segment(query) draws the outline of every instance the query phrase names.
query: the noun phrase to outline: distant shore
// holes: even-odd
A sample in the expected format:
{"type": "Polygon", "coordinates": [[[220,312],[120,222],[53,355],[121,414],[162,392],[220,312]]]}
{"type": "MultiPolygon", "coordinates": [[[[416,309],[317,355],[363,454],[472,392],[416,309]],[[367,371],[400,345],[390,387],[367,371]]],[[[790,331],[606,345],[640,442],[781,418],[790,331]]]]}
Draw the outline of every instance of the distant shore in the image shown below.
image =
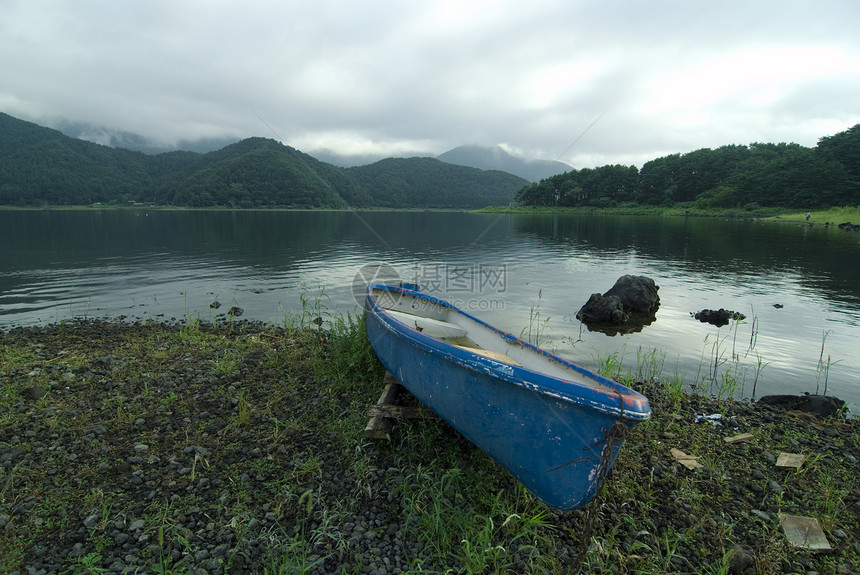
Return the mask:
{"type": "Polygon", "coordinates": [[[690,217],[704,217],[750,219],[788,223],[828,224],[833,225],[847,222],[860,223],[860,206],[833,207],[828,209],[801,211],[784,208],[761,208],[753,210],[735,209],[700,209],[690,206],[665,207],[641,205],[618,206],[610,208],[584,207],[518,206],[490,206],[479,209],[449,208],[387,208],[365,207],[330,208],[302,208],[282,207],[260,208],[233,208],[221,206],[198,207],[155,205],[121,205],[99,204],[95,205],[78,205],[22,206],[0,205],[0,210],[16,211],[60,210],[73,211],[117,210],[198,211],[279,211],[300,212],[315,211],[338,212],[466,212],[480,214],[567,214],[690,217]]]}
{"type": "Polygon", "coordinates": [[[581,214],[683,217],[708,217],[750,219],[795,223],[832,224],[847,222],[860,222],[860,206],[835,207],[821,210],[799,211],[786,208],[761,208],[753,210],[733,209],[699,209],[692,206],[663,207],[657,206],[637,206],[631,205],[608,208],[582,207],[519,206],[503,207],[490,207],[475,211],[478,213],[545,214],[581,214]],[[806,218],[808,212],[810,217],[806,218]]]}

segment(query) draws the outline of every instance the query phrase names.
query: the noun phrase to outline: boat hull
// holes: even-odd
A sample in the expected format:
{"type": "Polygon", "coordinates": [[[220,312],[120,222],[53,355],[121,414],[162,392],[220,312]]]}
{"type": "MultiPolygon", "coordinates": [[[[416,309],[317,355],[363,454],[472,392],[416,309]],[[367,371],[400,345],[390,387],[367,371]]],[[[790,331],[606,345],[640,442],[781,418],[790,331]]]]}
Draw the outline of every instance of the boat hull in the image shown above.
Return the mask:
{"type": "MultiPolygon", "coordinates": [[[[647,399],[623,386],[576,366],[575,374],[594,379],[595,393],[589,382],[573,384],[546,376],[518,364],[480,355],[429,336],[397,319],[379,303],[378,294],[406,297],[448,307],[451,311],[477,322],[476,327],[494,329],[445,302],[406,288],[372,285],[369,290],[366,305],[367,332],[372,346],[385,367],[419,400],[483,451],[500,463],[534,495],[552,507],[565,510],[580,508],[593,498],[603,478],[618,454],[628,430],[636,423],[651,417],[647,399]]],[[[569,363],[542,350],[534,349],[549,362],[569,363]]],[[[508,340],[516,340],[515,336],[498,332],[508,340]]],[[[517,345],[533,347],[517,340],[517,345]]]]}

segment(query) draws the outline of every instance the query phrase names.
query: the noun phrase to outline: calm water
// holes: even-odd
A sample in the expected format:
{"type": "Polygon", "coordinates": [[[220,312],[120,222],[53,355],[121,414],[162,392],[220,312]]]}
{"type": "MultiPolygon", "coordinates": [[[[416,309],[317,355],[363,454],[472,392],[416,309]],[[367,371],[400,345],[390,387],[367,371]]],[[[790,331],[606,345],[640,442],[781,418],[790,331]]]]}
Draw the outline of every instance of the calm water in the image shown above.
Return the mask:
{"type": "Polygon", "coordinates": [[[56,322],[76,317],[183,319],[213,320],[234,304],[244,309],[243,318],[282,324],[300,317],[303,307],[319,305],[329,314],[359,311],[352,287],[364,265],[382,263],[392,266],[400,278],[415,281],[513,334],[540,327],[542,345],[591,368],[614,354],[630,370],[646,364],[642,356],[658,357],[665,377],[679,374],[690,384],[708,379],[717,363],[717,381],[729,369],[749,396],[760,364],[756,395],[823,391],[826,377],[828,393],[860,404],[860,378],[857,374],[860,328],[860,235],[828,227],[685,218],[484,215],[463,213],[142,211],[0,211],[0,329],[56,322]],[[655,322],[640,332],[612,337],[585,329],[573,316],[593,292],[605,292],[621,274],[650,275],[660,287],[661,306],[655,322]],[[723,307],[746,314],[746,322],[719,328],[693,320],[689,312],[723,307]],[[224,305],[216,312],[209,307],[215,299],[224,305]]]}

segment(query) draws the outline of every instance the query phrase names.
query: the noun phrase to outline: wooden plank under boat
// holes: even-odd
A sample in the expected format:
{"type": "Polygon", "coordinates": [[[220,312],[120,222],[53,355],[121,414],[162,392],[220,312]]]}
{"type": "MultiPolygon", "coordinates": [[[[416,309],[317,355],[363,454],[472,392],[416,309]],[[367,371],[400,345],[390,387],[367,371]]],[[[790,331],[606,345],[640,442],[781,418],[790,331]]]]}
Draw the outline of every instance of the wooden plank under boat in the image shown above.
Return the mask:
{"type": "Polygon", "coordinates": [[[369,342],[388,371],[431,410],[507,469],[536,497],[557,509],[577,509],[592,499],[618,453],[630,428],[651,416],[648,399],[633,390],[495,328],[448,303],[405,285],[369,284],[365,305],[369,342]]]}

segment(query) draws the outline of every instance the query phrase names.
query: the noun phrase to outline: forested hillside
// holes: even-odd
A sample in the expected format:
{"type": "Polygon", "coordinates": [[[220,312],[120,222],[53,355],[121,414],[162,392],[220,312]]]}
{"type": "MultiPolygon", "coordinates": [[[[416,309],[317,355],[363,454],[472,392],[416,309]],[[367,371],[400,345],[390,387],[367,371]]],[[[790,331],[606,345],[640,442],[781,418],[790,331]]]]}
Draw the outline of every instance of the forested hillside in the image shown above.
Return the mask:
{"type": "Polygon", "coordinates": [[[325,207],[479,208],[489,205],[507,205],[527,181],[505,173],[481,170],[446,164],[430,158],[388,160],[356,169],[338,168],[271,139],[250,138],[210,153],[174,152],[152,155],[109,147],[65,136],[61,133],[0,113],[0,205],[28,206],[113,204],[126,205],[133,203],[195,207],[232,207],[245,208],[290,207],[296,208],[325,207]]]}
{"type": "Polygon", "coordinates": [[[808,148],[795,144],[770,144],[730,145],[661,157],[645,163],[640,170],[634,166],[610,165],[592,169],[573,170],[525,187],[517,193],[517,202],[524,205],[547,206],[584,206],[611,207],[621,205],[664,205],[689,204],[699,208],[726,208],[787,207],[805,209],[860,204],[860,123],[844,132],[821,139],[815,148],[808,148]]]}
{"type": "Polygon", "coordinates": [[[532,183],[506,172],[479,169],[446,163],[432,158],[387,159],[364,166],[341,169],[271,139],[250,138],[209,153],[177,152],[148,155],[85,141],[0,113],[0,205],[28,206],[113,204],[124,205],[135,203],[197,207],[265,208],[270,207],[324,207],[449,208],[468,209],[507,204],[514,200],[523,205],[548,206],[690,205],[699,208],[730,208],[783,207],[808,209],[860,204],[860,124],[838,134],[822,138],[814,149],[794,144],[757,143],[699,150],[656,158],[638,167],[614,165],[573,170],[532,183]]]}
{"type": "Polygon", "coordinates": [[[348,173],[358,181],[363,188],[371,191],[375,205],[384,207],[401,208],[416,204],[432,208],[472,208],[478,206],[488,206],[509,205],[518,189],[529,182],[524,179],[505,172],[489,171],[446,163],[432,158],[390,158],[365,166],[347,168],[348,173]]]}

